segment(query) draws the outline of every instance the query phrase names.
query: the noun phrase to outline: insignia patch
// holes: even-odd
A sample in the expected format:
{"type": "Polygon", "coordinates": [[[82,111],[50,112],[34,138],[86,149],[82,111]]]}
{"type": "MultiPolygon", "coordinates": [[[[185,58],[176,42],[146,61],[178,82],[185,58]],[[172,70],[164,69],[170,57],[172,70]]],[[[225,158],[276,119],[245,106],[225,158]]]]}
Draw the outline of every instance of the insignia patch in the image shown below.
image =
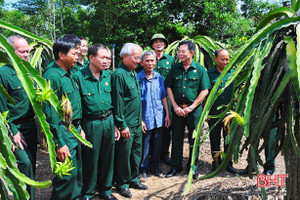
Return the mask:
{"type": "Polygon", "coordinates": [[[108,82],[105,82],[105,85],[108,86],[108,82]]]}
{"type": "Polygon", "coordinates": [[[168,65],[169,63],[167,60],[166,64],[168,65]]]}
{"type": "Polygon", "coordinates": [[[198,70],[194,70],[195,74],[197,71],[198,70]]]}

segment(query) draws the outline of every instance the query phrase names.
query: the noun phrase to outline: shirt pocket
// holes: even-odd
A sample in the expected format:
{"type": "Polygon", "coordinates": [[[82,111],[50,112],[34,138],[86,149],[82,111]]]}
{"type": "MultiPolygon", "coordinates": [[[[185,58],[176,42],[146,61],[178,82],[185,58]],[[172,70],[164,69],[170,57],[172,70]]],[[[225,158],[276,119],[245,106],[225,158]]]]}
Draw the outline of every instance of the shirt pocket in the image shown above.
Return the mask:
{"type": "Polygon", "coordinates": [[[192,74],[191,76],[190,74],[188,78],[189,82],[189,87],[195,89],[199,88],[200,84],[200,78],[198,74],[192,74]]]}
{"type": "Polygon", "coordinates": [[[173,82],[175,87],[181,87],[182,85],[182,79],[183,79],[182,75],[175,75],[173,78],[173,82]]]}
{"type": "Polygon", "coordinates": [[[132,98],[133,99],[137,97],[138,95],[138,89],[136,85],[134,84],[130,85],[128,85],[129,94],[129,98],[132,98]]]}
{"type": "Polygon", "coordinates": [[[108,104],[112,104],[111,95],[111,90],[112,92],[111,88],[104,88],[104,91],[105,97],[104,97],[106,101],[108,104]]]}
{"type": "Polygon", "coordinates": [[[11,86],[12,91],[10,95],[18,102],[22,101],[23,100],[25,99],[23,98],[27,98],[27,95],[21,83],[12,83],[11,86]]]}
{"type": "Polygon", "coordinates": [[[82,99],[84,103],[83,104],[89,105],[89,106],[94,104],[96,100],[96,93],[91,91],[86,90],[84,91],[83,89],[82,94],[82,99]]]}

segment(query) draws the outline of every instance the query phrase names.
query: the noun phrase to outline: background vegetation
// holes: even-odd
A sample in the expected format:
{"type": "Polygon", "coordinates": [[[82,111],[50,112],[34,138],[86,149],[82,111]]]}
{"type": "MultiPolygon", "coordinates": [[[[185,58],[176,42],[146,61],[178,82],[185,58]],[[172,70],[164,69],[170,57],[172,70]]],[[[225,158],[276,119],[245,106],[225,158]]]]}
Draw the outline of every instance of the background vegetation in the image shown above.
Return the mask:
{"type": "MultiPolygon", "coordinates": [[[[153,34],[159,32],[164,34],[171,41],[180,40],[186,35],[192,38],[198,35],[205,35],[210,36],[213,40],[222,42],[233,48],[244,44],[249,37],[254,33],[257,23],[265,13],[281,5],[276,4],[266,3],[268,1],[256,0],[200,0],[196,1],[192,0],[167,0],[163,1],[159,0],[146,1],[138,0],[108,0],[104,1],[90,0],[19,0],[10,7],[6,4],[4,0],[0,0],[0,19],[6,22],[17,26],[42,37],[53,41],[58,38],[67,33],[72,33],[89,38],[90,43],[116,44],[116,53],[125,42],[136,42],[145,47],[153,34]]],[[[11,32],[0,29],[5,36],[9,36],[11,32]]]]}

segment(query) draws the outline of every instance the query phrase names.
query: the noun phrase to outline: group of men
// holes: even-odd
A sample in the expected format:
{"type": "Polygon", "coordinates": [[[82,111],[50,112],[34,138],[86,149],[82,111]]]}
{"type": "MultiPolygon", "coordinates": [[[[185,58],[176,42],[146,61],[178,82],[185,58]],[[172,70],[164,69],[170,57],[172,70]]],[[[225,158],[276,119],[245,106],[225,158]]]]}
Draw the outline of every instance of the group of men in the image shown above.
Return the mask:
{"type": "MultiPolygon", "coordinates": [[[[73,112],[72,123],[80,134],[93,144],[93,149],[82,145],[74,136],[49,102],[44,103],[43,108],[56,145],[57,160],[63,162],[68,157],[73,163],[75,168],[71,171],[69,176],[55,177],[53,181],[53,190],[51,199],[93,199],[96,187],[101,199],[117,199],[111,192],[113,184],[118,190],[121,195],[128,198],[133,197],[129,188],[147,190],[147,186],[140,181],[146,181],[147,173],[151,170],[157,177],[173,177],[182,170],[184,132],[187,126],[190,147],[187,168],[190,168],[193,140],[192,135],[201,116],[203,103],[211,88],[230,60],[228,50],[220,49],[215,52],[216,67],[207,71],[203,66],[193,60],[195,45],[190,41],[181,41],[178,46],[178,57],[179,61],[176,65],[174,58],[164,53],[164,49],[168,46],[168,40],[161,34],[155,34],[150,41],[150,46],[155,51],[144,51],[138,44],[126,43],[122,48],[120,54],[122,61],[117,70],[112,73],[108,70],[111,63],[111,53],[109,48],[101,44],[95,44],[88,48],[86,39],[71,34],[59,39],[52,45],[55,61],[48,66],[43,76],[46,80],[50,80],[51,86],[60,100],[65,96],[70,100],[73,112]],[[166,175],[159,167],[160,160],[171,166],[170,170],[166,175]],[[169,157],[169,147],[172,140],[171,159],[169,157]],[[143,65],[139,73],[135,72],[143,65]]],[[[1,95],[0,107],[1,112],[9,110],[9,125],[15,141],[18,147],[14,150],[20,171],[30,178],[34,179],[36,155],[36,127],[32,108],[26,94],[13,66],[6,65],[0,68],[0,82],[17,103],[16,106],[9,102],[1,95]]],[[[28,61],[29,55],[29,49],[27,41],[22,36],[10,36],[7,41],[15,48],[16,54],[23,60],[28,61]]],[[[219,158],[215,154],[220,151],[220,144],[222,124],[220,123],[210,132],[211,150],[214,160],[212,169],[215,170],[219,163],[219,158]]],[[[216,115],[223,111],[216,108],[221,105],[228,105],[233,89],[230,85],[217,100],[212,109],[211,114],[216,115]]],[[[224,87],[227,80],[233,72],[233,70],[224,78],[220,87],[224,87]]],[[[232,173],[237,173],[231,162],[226,169],[232,173]]],[[[28,187],[29,194],[34,200],[34,191],[33,187],[28,187]]],[[[198,178],[197,168],[194,166],[194,179],[198,178]]],[[[217,119],[209,119],[209,125],[214,125],[217,119]]],[[[223,136],[226,137],[226,130],[223,130],[223,136]]],[[[225,144],[225,153],[228,148],[225,144]]]]}

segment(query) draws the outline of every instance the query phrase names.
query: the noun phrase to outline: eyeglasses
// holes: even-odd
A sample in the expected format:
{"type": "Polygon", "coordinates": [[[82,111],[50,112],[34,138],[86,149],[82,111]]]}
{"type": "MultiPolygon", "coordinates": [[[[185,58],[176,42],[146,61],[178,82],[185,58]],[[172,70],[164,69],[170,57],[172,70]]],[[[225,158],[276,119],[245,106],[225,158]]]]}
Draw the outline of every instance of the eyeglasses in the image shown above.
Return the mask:
{"type": "Polygon", "coordinates": [[[137,60],[141,61],[141,57],[136,56],[132,57],[134,56],[131,56],[134,60],[139,61],[137,60]]]}

